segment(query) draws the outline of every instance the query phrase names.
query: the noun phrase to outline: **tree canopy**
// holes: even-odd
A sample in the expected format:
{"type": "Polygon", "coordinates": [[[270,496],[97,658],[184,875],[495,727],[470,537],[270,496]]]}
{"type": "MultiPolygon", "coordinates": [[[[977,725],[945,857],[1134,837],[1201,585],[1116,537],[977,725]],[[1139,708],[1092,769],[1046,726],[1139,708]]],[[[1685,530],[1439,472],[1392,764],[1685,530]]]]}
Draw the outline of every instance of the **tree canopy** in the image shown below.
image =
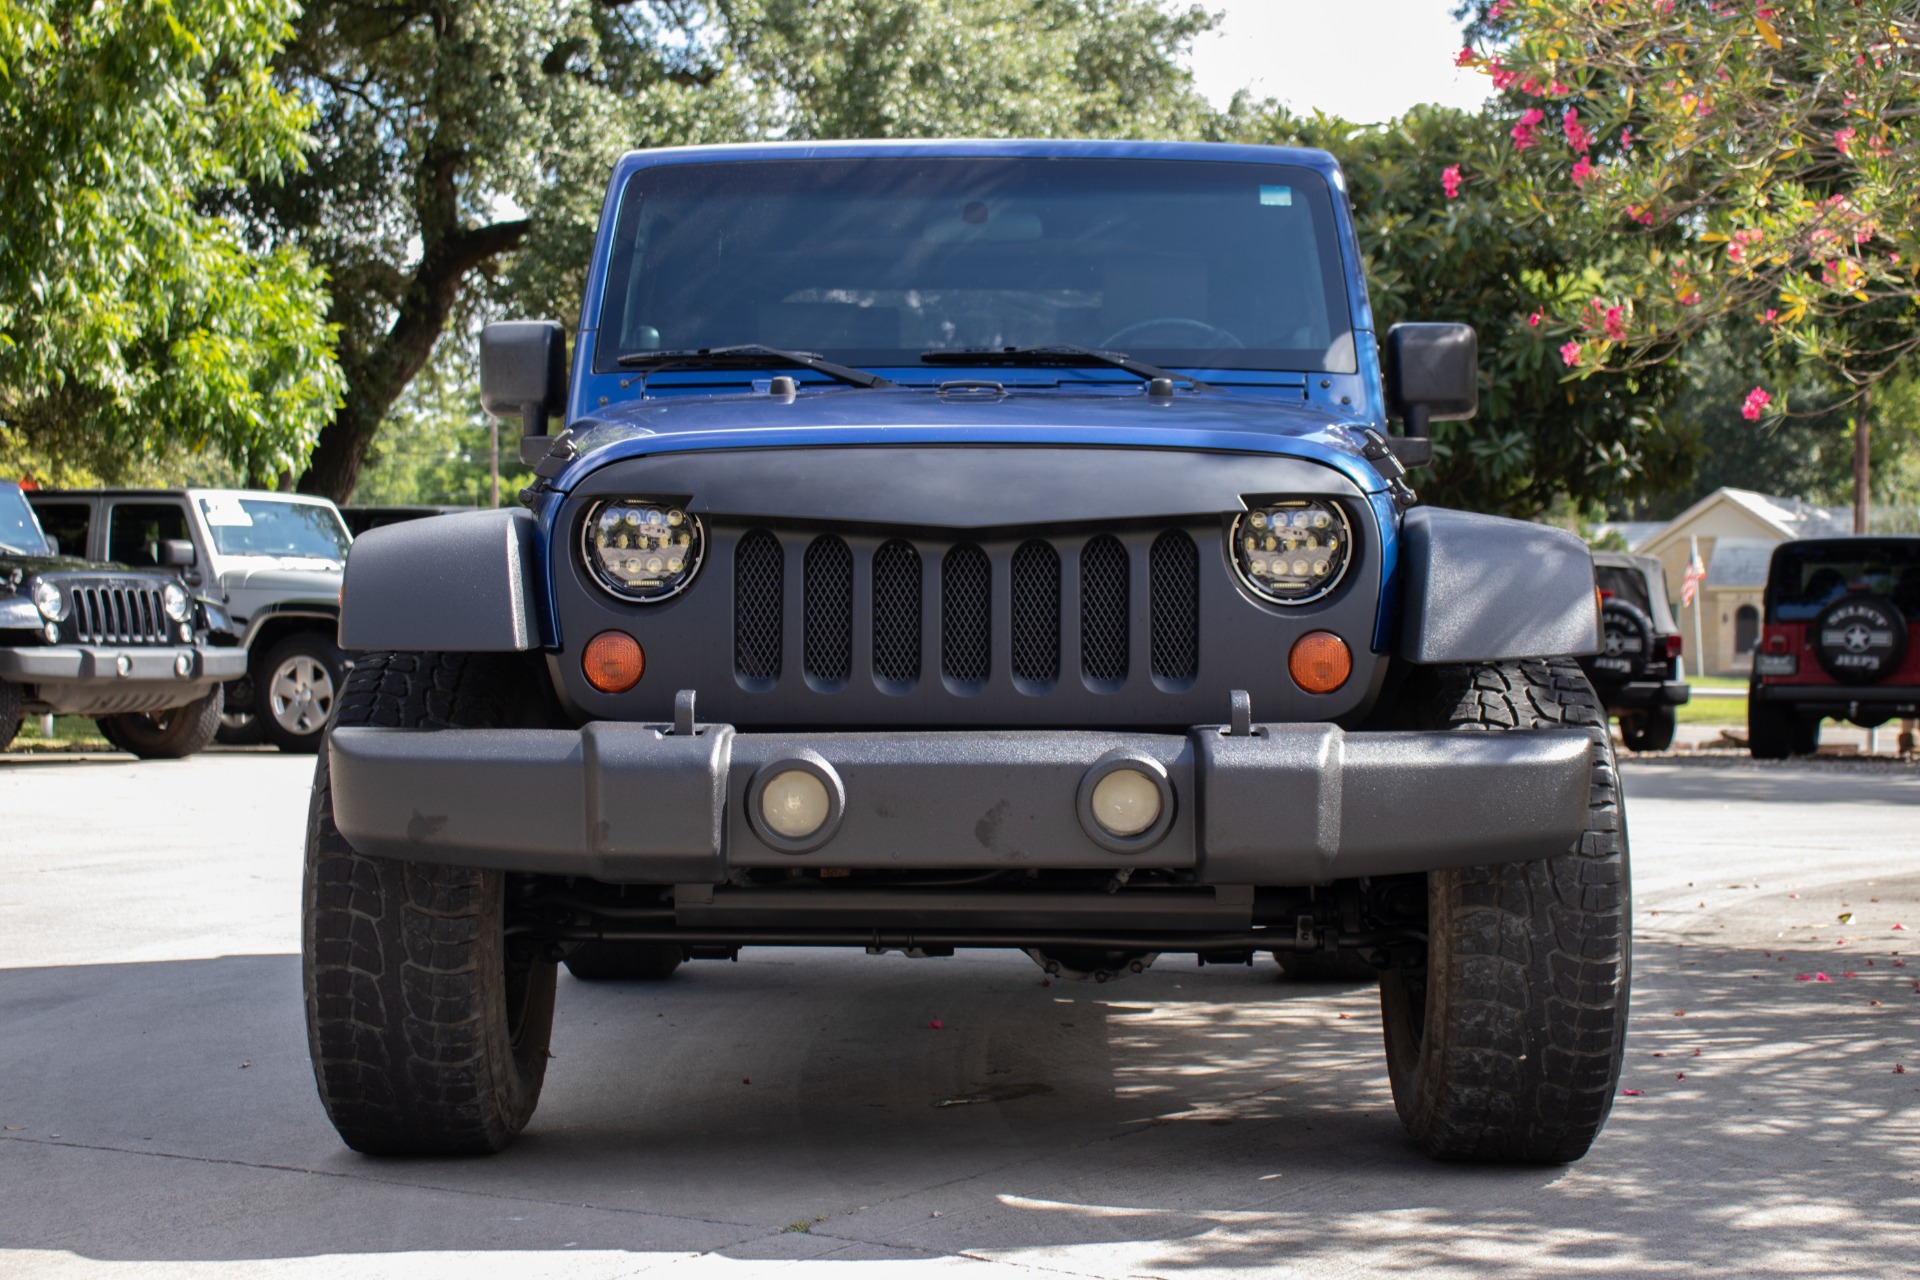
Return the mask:
{"type": "Polygon", "coordinates": [[[256,481],[289,471],[305,458],[340,396],[320,275],[296,246],[252,250],[231,221],[208,211],[209,202],[249,181],[274,181],[297,169],[308,108],[271,82],[270,69],[294,8],[290,0],[0,0],[0,134],[11,141],[0,174],[0,453],[13,469],[54,479],[88,476],[115,479],[154,459],[211,458],[256,481]]]}
{"type": "MultiPolygon", "coordinates": [[[[1504,96],[1509,148],[1532,178],[1513,213],[1562,231],[1585,225],[1607,229],[1632,246],[1549,314],[1564,366],[1578,373],[1656,365],[1714,326],[1733,325],[1760,333],[1776,354],[1816,363],[1856,389],[1900,373],[1919,346],[1920,144],[1911,123],[1920,104],[1920,17],[1909,0],[1811,0],[1791,5],[1709,0],[1481,0],[1460,61],[1481,67],[1504,96]]],[[[1781,407],[1774,392],[1755,384],[1742,407],[1750,421],[1781,407]]],[[[1468,185],[1486,176],[1463,164],[1468,185]]]]}

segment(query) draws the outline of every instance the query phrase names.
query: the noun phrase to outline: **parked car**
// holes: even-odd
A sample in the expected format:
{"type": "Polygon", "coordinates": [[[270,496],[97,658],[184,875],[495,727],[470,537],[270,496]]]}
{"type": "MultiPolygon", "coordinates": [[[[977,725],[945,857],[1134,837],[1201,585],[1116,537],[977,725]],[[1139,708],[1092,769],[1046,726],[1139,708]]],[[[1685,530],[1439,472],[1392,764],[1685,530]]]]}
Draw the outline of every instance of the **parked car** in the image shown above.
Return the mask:
{"type": "Polygon", "coordinates": [[[1592,556],[1600,595],[1604,648],[1600,653],[1580,660],[1609,714],[1618,717],[1624,745],[1637,752],[1663,751],[1671,746],[1676,730],[1676,707],[1689,701],[1690,689],[1681,676],[1682,636],[1671,610],[1662,563],[1658,557],[1599,551],[1592,556]]]}
{"type": "Polygon", "coordinates": [[[772,145],[634,152],[615,165],[570,363],[557,322],[490,324],[481,337],[482,403],[523,427],[528,506],[392,524],[356,542],[345,578],[340,639],[357,657],[315,776],[302,927],[309,1041],[321,1097],[342,1139],[363,1152],[443,1154],[497,1150],[529,1121],[547,1068],[559,962],[579,978],[654,977],[749,946],[841,946],[933,957],[976,946],[1022,950],[1057,980],[1120,981],[1170,952],[1243,963],[1262,953],[1358,953],[1379,973],[1388,1075],[1401,1117],[1427,1151],[1455,1159],[1566,1161],[1584,1154],[1609,1112],[1624,1048],[1629,970],[1626,826],[1604,709],[1575,659],[1600,647],[1594,570],[1585,544],[1565,530],[1419,505],[1406,469],[1430,458],[1429,421],[1475,411],[1477,339],[1463,324],[1400,324],[1377,343],[1342,173],[1326,152],[1249,146],[1005,141],[772,145]]]}
{"type": "Polygon", "coordinates": [[[338,508],[352,536],[357,538],[371,529],[395,523],[477,509],[465,505],[396,504],[349,504],[338,508]]]}
{"type": "Polygon", "coordinates": [[[1859,536],[1783,542],[1773,550],[1764,594],[1762,634],[1749,691],[1749,747],[1754,758],[1778,759],[1817,751],[1822,719],[1835,717],[1871,729],[1891,719],[1920,717],[1920,536],[1859,536]]]}
{"type": "MultiPolygon", "coordinates": [[[[210,631],[226,626],[225,616],[213,602],[197,599],[170,573],[57,555],[16,482],[0,481],[0,750],[10,744],[28,713],[92,716],[109,741],[142,758],[182,758],[203,749],[212,741],[222,705],[221,682],[244,671],[244,653],[209,644],[210,631]]],[[[162,544],[148,549],[156,565],[184,559],[186,546],[162,544]]]]}
{"type": "Polygon", "coordinates": [[[334,504],[321,497],[256,491],[187,488],[38,491],[29,496],[44,526],[74,553],[151,566],[150,547],[177,541],[188,557],[176,566],[189,586],[215,597],[229,612],[236,642],[246,655],[245,669],[228,685],[219,740],[231,743],[267,741],[287,752],[315,752],[349,664],[336,639],[341,576],[351,538],[334,504]]]}

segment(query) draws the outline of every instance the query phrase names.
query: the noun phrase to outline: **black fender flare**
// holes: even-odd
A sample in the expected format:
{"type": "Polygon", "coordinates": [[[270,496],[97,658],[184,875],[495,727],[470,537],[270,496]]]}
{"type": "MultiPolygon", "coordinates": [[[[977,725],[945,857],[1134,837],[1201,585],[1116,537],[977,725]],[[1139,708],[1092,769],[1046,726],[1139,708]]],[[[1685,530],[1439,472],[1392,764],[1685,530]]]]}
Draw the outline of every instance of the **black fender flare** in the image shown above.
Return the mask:
{"type": "Polygon", "coordinates": [[[524,652],[541,646],[536,523],[530,511],[514,509],[457,513],[397,523],[370,530],[354,541],[347,562],[341,601],[339,644],[350,651],[524,652]]]}
{"type": "Polygon", "coordinates": [[[1399,657],[1417,664],[1446,664],[1594,655],[1602,649],[1596,586],[1590,551],[1580,538],[1565,530],[1529,522],[1440,508],[1418,507],[1406,513],[1399,556],[1401,591],[1399,657]]]}

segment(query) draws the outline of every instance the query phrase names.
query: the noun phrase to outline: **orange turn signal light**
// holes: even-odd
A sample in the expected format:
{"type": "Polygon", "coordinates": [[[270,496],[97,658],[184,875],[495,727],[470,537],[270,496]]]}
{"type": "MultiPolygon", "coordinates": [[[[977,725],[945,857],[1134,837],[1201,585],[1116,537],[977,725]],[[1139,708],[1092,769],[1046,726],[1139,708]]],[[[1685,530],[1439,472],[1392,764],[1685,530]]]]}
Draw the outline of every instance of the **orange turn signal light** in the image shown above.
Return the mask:
{"type": "Polygon", "coordinates": [[[1331,693],[1345,683],[1352,671],[1352,658],[1346,642],[1329,631],[1313,631],[1300,637],[1290,651],[1288,662],[1289,672],[1298,686],[1307,692],[1315,694],[1331,693]]]}
{"type": "Polygon", "coordinates": [[[582,658],[583,673],[591,686],[602,693],[615,694],[627,692],[638,683],[644,673],[645,661],[643,649],[630,635],[616,631],[607,631],[596,636],[586,645],[582,658]]]}

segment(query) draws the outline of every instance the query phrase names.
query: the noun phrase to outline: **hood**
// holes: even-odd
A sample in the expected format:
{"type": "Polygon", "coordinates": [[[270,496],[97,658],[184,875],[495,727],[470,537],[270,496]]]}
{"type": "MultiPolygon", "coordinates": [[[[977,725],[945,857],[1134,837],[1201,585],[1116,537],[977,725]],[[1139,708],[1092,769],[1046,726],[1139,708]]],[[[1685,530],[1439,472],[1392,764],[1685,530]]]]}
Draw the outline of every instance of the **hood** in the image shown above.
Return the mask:
{"type": "Polygon", "coordinates": [[[247,567],[223,575],[223,584],[227,590],[264,590],[287,596],[306,595],[324,599],[331,603],[340,592],[344,568],[318,569],[296,569],[267,564],[257,568],[247,567]]]}
{"type": "Polygon", "coordinates": [[[1044,444],[1266,453],[1303,457],[1336,467],[1365,492],[1380,491],[1386,480],[1360,455],[1360,433],[1371,424],[1355,418],[1344,420],[1321,407],[1268,395],[1178,391],[1171,399],[1151,400],[1138,383],[1117,391],[1030,390],[1008,385],[1002,393],[950,394],[910,389],[804,391],[790,401],[765,394],[675,395],[612,406],[572,424],[573,438],[582,455],[553,482],[556,489],[567,491],[585,473],[618,458],[677,451],[860,444],[1044,444]]]}
{"type": "Polygon", "coordinates": [[[152,570],[141,570],[111,562],[94,562],[70,556],[29,555],[10,552],[0,552],[0,575],[5,575],[17,568],[26,576],[76,572],[102,574],[171,577],[152,570]]]}

